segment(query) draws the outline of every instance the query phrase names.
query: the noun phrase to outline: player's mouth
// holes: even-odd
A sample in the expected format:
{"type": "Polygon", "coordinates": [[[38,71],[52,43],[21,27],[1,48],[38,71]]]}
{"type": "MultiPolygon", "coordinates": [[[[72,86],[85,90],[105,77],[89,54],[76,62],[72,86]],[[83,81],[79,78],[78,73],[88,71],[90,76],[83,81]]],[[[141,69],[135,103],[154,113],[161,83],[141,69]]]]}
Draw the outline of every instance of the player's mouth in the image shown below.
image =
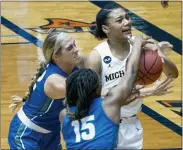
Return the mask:
{"type": "Polygon", "coordinates": [[[73,55],[74,59],[79,59],[80,57],[78,53],[76,53],[73,55]]]}
{"type": "Polygon", "coordinates": [[[130,34],[131,32],[131,28],[125,28],[121,31],[126,34],[130,34]]]}

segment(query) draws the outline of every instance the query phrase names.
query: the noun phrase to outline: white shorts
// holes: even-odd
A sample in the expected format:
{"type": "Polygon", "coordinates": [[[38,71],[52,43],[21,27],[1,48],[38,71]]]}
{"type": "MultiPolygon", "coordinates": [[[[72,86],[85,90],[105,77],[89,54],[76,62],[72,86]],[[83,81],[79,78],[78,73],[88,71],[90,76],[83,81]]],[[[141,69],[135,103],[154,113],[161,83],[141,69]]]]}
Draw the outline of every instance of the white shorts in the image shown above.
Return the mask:
{"type": "Polygon", "coordinates": [[[118,140],[117,149],[142,149],[143,143],[143,129],[141,125],[140,121],[136,116],[134,117],[126,118],[122,118],[121,121],[119,128],[118,135],[118,140]]]}

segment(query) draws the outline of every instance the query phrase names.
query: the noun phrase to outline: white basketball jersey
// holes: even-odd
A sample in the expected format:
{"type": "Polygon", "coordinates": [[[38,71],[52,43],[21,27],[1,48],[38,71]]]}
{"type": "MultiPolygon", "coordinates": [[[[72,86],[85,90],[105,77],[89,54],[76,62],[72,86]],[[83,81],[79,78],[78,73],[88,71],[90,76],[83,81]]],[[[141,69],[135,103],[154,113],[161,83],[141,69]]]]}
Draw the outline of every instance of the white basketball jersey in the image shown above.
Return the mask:
{"type": "MultiPolygon", "coordinates": [[[[122,61],[114,57],[111,52],[108,44],[107,41],[104,41],[96,47],[95,46],[95,50],[97,50],[101,57],[102,64],[101,68],[102,68],[101,76],[102,82],[102,87],[109,90],[110,89],[119,83],[121,78],[124,76],[126,69],[126,62],[132,50],[132,45],[130,45],[130,52],[126,58],[122,61]]],[[[121,108],[121,117],[128,117],[132,116],[136,114],[141,110],[142,100],[138,99],[133,102],[129,104],[122,107],[121,108]]]]}

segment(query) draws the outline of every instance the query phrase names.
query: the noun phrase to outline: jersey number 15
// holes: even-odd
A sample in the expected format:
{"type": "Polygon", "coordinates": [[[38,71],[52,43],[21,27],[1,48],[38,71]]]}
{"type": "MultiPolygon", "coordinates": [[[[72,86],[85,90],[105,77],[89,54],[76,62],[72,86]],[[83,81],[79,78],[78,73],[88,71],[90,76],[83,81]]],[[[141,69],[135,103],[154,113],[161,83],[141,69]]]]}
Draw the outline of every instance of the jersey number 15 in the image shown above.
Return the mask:
{"type": "Polygon", "coordinates": [[[82,137],[83,140],[90,140],[94,138],[95,136],[95,127],[93,123],[89,122],[90,121],[94,120],[94,115],[92,115],[87,117],[86,117],[82,119],[81,120],[81,131],[80,128],[80,122],[77,120],[72,122],[72,126],[74,126],[74,131],[76,135],[76,143],[80,142],[82,137]],[[88,133],[85,131],[88,130],[88,133]]]}

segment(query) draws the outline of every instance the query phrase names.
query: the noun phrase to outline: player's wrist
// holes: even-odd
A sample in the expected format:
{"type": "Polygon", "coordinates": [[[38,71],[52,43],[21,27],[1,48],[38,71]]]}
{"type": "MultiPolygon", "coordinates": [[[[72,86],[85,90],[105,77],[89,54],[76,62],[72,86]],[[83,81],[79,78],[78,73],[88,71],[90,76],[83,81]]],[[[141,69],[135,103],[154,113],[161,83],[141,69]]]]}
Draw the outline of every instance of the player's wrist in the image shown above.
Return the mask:
{"type": "Polygon", "coordinates": [[[159,48],[158,51],[157,51],[159,56],[160,56],[163,63],[164,63],[164,59],[167,58],[165,56],[159,48]]]}

